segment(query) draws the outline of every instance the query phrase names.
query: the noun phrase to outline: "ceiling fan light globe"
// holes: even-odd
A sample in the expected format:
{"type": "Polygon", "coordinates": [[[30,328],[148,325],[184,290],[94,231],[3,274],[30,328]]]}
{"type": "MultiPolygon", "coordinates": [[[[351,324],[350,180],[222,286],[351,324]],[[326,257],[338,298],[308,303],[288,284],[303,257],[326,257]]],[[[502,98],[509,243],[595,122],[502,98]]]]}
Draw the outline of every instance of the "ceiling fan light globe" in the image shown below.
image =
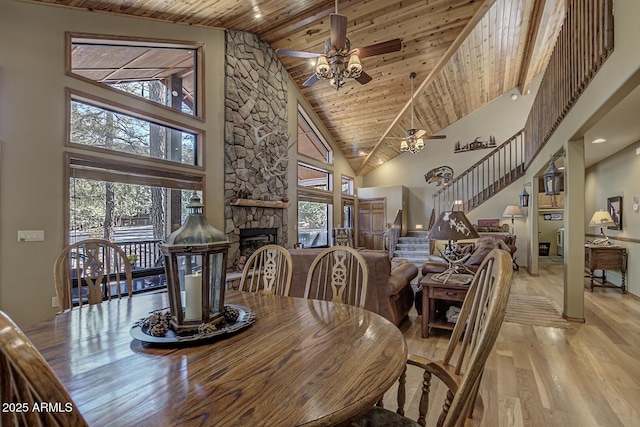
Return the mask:
{"type": "Polygon", "coordinates": [[[361,74],[362,70],[362,65],[358,55],[354,54],[350,56],[347,68],[349,75],[349,77],[353,78],[357,78],[361,74]]]}
{"type": "Polygon", "coordinates": [[[327,58],[324,56],[319,56],[318,59],[316,67],[316,74],[320,77],[326,78],[330,72],[330,67],[327,58]]]}
{"type": "Polygon", "coordinates": [[[424,147],[424,140],[420,138],[418,140],[417,138],[415,145],[417,150],[422,150],[424,147]]]}
{"type": "Polygon", "coordinates": [[[403,140],[401,143],[400,147],[400,151],[403,152],[409,151],[409,146],[406,140],[403,140]]]}

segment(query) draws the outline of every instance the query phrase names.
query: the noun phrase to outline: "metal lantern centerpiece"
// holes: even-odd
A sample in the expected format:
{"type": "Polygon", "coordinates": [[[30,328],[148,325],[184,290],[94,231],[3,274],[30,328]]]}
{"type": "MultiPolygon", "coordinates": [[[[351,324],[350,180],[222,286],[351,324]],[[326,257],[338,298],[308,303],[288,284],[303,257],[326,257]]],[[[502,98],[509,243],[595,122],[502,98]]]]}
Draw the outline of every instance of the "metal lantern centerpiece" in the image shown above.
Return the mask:
{"type": "Polygon", "coordinates": [[[194,333],[203,325],[215,325],[224,321],[224,299],[227,257],[230,244],[224,233],[210,225],[203,213],[203,204],[195,192],[191,197],[188,206],[189,214],[185,223],[166,238],[166,243],[159,245],[164,257],[171,317],[170,326],[178,335],[186,335],[194,333]]]}

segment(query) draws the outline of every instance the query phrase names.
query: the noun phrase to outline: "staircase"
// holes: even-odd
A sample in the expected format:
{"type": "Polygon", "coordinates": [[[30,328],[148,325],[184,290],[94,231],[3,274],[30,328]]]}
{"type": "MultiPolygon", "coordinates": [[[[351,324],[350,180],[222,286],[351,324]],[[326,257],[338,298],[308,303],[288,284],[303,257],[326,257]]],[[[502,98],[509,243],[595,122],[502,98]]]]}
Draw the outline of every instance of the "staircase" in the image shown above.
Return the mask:
{"type": "MultiPolygon", "coordinates": [[[[408,231],[406,236],[402,237],[399,237],[398,242],[395,247],[393,258],[402,258],[407,260],[417,266],[420,273],[422,270],[422,265],[429,255],[429,248],[428,231],[424,230],[417,230],[413,231],[408,231]]],[[[419,273],[418,278],[422,275],[419,273]]]]}
{"type": "Polygon", "coordinates": [[[520,131],[514,135],[474,164],[468,169],[449,182],[433,195],[435,214],[439,215],[442,211],[451,209],[455,200],[460,200],[462,204],[462,209],[465,213],[472,210],[488,200],[495,194],[510,185],[525,174],[525,138],[524,131],[520,131]]]}

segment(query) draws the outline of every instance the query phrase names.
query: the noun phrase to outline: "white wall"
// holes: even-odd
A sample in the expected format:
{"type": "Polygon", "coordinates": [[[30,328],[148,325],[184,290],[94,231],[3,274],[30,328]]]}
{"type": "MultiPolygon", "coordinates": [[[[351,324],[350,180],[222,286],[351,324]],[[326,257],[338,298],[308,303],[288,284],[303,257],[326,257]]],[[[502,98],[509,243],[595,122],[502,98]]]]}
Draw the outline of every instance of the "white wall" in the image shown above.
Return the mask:
{"type": "MultiPolygon", "coordinates": [[[[432,169],[444,165],[453,167],[455,176],[464,171],[478,160],[488,154],[490,150],[477,150],[454,154],[454,146],[458,140],[463,145],[479,137],[483,140],[487,140],[491,134],[499,145],[522,129],[528,116],[541,76],[534,79],[530,96],[519,96],[516,101],[511,100],[511,94],[520,92],[514,89],[485,106],[441,131],[447,138],[443,140],[427,140],[425,148],[417,154],[403,153],[364,176],[363,186],[370,187],[401,185],[409,188],[408,213],[408,227],[413,230],[417,224],[423,224],[426,229],[433,206],[432,195],[441,188],[433,184],[427,184],[424,175],[432,169]]],[[[504,202],[491,203],[492,207],[482,218],[493,218],[500,217],[506,204],[517,204],[518,200],[517,196],[521,190],[520,186],[515,194],[506,194],[504,202]]]]}

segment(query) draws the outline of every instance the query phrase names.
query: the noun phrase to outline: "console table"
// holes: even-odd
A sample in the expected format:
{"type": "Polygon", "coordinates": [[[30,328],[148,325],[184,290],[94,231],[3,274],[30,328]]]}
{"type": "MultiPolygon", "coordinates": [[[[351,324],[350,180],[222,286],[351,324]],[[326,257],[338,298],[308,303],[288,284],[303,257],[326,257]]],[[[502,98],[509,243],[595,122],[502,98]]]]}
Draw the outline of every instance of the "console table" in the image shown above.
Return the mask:
{"type": "Polygon", "coordinates": [[[590,289],[592,292],[594,287],[609,287],[621,289],[623,293],[627,293],[626,284],[627,256],[627,252],[625,248],[619,245],[599,246],[601,245],[585,244],[585,264],[590,273],[590,289]],[[606,281],[606,270],[621,271],[622,281],[621,287],[606,281]],[[596,276],[594,270],[602,270],[602,276],[596,276]]]}

